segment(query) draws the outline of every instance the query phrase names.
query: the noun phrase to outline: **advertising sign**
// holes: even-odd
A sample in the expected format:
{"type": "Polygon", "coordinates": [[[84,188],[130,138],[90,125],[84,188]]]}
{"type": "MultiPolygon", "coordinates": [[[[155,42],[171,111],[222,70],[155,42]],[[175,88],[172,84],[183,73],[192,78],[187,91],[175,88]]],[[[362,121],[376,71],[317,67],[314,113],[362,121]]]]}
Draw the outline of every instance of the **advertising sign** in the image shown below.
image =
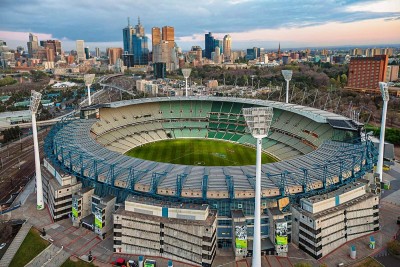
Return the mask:
{"type": "Polygon", "coordinates": [[[276,235],[276,244],[279,245],[287,245],[288,241],[288,240],[287,236],[280,236],[276,235]]]}
{"type": "Polygon", "coordinates": [[[238,248],[247,248],[247,226],[245,225],[241,226],[235,226],[235,247],[238,248]]]}
{"type": "Polygon", "coordinates": [[[75,218],[79,217],[78,216],[78,200],[74,198],[72,201],[72,216],[75,218]]]}
{"type": "Polygon", "coordinates": [[[102,214],[100,210],[96,209],[95,216],[95,227],[99,229],[102,229],[102,214]]]}

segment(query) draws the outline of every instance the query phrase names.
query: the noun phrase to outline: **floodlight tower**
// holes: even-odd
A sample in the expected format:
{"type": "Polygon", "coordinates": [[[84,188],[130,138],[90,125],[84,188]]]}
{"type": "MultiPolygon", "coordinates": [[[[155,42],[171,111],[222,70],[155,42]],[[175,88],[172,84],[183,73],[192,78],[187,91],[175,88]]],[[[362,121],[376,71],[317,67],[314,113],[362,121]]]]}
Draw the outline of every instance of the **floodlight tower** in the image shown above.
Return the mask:
{"type": "Polygon", "coordinates": [[[188,97],[188,85],[187,81],[191,73],[191,69],[189,68],[184,68],[186,69],[182,69],[182,73],[185,79],[185,85],[186,93],[186,97],[188,97]]]}
{"type": "Polygon", "coordinates": [[[383,172],[383,159],[384,151],[385,131],[386,119],[387,107],[389,99],[388,84],[384,82],[379,82],[379,85],[382,96],[383,102],[382,116],[381,123],[380,135],[379,150],[378,160],[377,165],[377,169],[376,173],[378,173],[379,174],[380,182],[382,182],[383,172]]]}
{"type": "Polygon", "coordinates": [[[90,88],[92,84],[95,77],[95,74],[85,74],[84,77],[85,86],[87,87],[88,93],[88,104],[91,105],[91,97],[90,88]]]}
{"type": "Polygon", "coordinates": [[[293,71],[291,70],[282,70],[282,76],[283,74],[285,81],[286,79],[286,103],[289,103],[289,83],[292,77],[293,71]]]}
{"type": "Polygon", "coordinates": [[[252,266],[261,266],[261,162],[262,140],[263,138],[267,137],[272,120],[273,114],[273,107],[254,107],[252,108],[243,108],[243,114],[245,118],[247,126],[252,136],[257,139],[256,164],[256,172],[255,195],[254,227],[253,244],[253,251],[252,266]]]}
{"type": "Polygon", "coordinates": [[[41,99],[42,94],[33,90],[32,91],[31,93],[30,108],[32,120],[32,127],[34,147],[35,164],[36,178],[37,203],[37,210],[41,210],[44,208],[43,195],[43,190],[41,173],[40,162],[39,149],[37,131],[36,119],[36,115],[41,99]]]}

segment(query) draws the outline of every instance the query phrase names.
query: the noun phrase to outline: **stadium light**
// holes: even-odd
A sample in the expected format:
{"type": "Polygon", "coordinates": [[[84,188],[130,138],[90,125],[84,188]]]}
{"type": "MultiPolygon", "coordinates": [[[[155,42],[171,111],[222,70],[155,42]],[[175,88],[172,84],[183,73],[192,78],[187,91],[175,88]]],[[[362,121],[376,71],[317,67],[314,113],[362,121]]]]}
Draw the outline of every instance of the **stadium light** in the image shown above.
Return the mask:
{"type": "Polygon", "coordinates": [[[289,103],[289,83],[292,77],[293,71],[291,70],[282,70],[282,76],[283,74],[285,81],[286,79],[286,103],[289,103]]]}
{"type": "Polygon", "coordinates": [[[377,169],[376,173],[378,173],[379,174],[380,182],[382,182],[383,174],[383,161],[384,151],[385,133],[386,117],[387,111],[387,107],[389,99],[388,84],[384,82],[379,82],[379,85],[382,96],[383,102],[382,116],[381,123],[380,137],[379,148],[379,152],[377,165],[377,169]]]}
{"type": "Polygon", "coordinates": [[[186,97],[188,97],[188,87],[187,80],[189,77],[191,73],[191,69],[189,68],[184,68],[186,69],[182,69],[182,73],[185,79],[185,85],[186,93],[186,97]]]}
{"type": "Polygon", "coordinates": [[[39,149],[37,132],[36,115],[39,105],[41,100],[42,94],[33,90],[32,89],[30,103],[30,108],[32,120],[32,128],[34,148],[36,179],[37,203],[37,210],[41,210],[44,208],[43,197],[43,189],[41,172],[40,163],[39,149]]]}
{"type": "Polygon", "coordinates": [[[91,86],[93,81],[95,77],[95,74],[85,74],[84,77],[85,86],[87,87],[88,93],[88,104],[91,105],[91,99],[90,86],[91,86]]]}
{"type": "Polygon", "coordinates": [[[252,266],[261,266],[261,158],[262,142],[262,138],[267,137],[272,120],[273,114],[273,107],[254,107],[252,108],[243,108],[243,114],[246,121],[247,126],[252,136],[257,139],[256,170],[255,197],[254,225],[253,246],[252,266]]]}

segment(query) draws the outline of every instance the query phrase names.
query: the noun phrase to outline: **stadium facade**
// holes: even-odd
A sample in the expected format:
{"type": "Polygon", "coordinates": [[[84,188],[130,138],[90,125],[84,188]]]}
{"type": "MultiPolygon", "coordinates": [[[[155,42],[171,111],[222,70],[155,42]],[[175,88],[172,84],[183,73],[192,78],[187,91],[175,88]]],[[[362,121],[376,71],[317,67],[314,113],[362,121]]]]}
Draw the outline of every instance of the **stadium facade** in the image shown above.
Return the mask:
{"type": "MultiPolygon", "coordinates": [[[[241,108],[266,106],[273,107],[274,113],[269,135],[263,142],[263,151],[279,161],[262,165],[262,251],[274,251],[284,256],[287,251],[287,242],[291,241],[292,212],[289,207],[299,204],[302,199],[331,192],[356,181],[371,172],[376,161],[376,150],[363,131],[363,126],[345,117],[318,109],[279,102],[234,98],[208,97],[168,97],[123,101],[86,107],[81,110],[80,118],[66,118],[52,128],[45,142],[46,159],[56,167],[76,177],[84,187],[94,187],[97,195],[104,196],[111,194],[117,197],[117,202],[123,203],[130,196],[143,197],[166,203],[177,203],[208,206],[217,219],[216,244],[219,248],[233,247],[236,257],[251,255],[253,230],[255,166],[213,167],[162,163],[124,156],[125,152],[137,146],[161,140],[183,138],[216,139],[254,147],[256,141],[246,130],[246,125],[241,108]]],[[[123,245],[114,246],[115,251],[122,252],[123,245]]],[[[164,249],[157,252],[157,256],[167,255],[164,249]]],[[[195,263],[207,266],[210,260],[207,256],[208,263],[195,263]]],[[[153,216],[166,217],[162,214],[153,216]]]]}

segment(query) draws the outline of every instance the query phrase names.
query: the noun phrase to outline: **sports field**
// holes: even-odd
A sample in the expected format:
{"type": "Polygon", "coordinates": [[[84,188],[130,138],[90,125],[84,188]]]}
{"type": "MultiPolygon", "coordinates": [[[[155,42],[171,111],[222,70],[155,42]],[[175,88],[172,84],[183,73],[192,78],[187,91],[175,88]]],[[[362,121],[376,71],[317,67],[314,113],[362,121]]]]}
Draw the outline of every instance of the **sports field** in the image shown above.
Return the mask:
{"type": "MultiPolygon", "coordinates": [[[[255,165],[256,161],[256,153],[255,149],[237,144],[223,141],[196,139],[175,139],[156,142],[134,148],[127,152],[126,155],[138,158],[160,162],[187,165],[214,166],[232,166],[255,165]]],[[[270,156],[263,153],[262,156],[262,163],[266,163],[275,162],[276,160],[270,156]]]]}

